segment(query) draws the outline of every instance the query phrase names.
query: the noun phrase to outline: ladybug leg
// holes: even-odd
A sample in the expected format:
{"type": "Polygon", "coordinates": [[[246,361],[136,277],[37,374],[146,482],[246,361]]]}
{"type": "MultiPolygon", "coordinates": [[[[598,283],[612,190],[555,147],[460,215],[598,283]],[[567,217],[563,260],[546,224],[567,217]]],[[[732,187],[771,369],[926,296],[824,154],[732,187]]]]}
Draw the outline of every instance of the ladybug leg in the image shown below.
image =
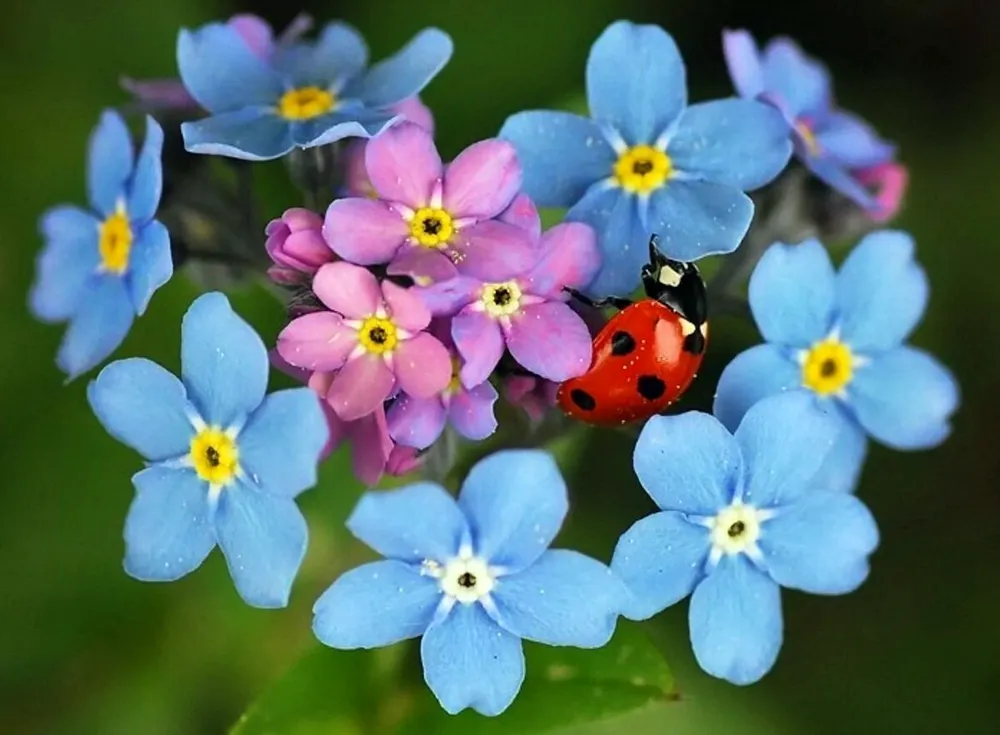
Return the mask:
{"type": "Polygon", "coordinates": [[[594,300],[578,291],[567,287],[563,289],[572,296],[571,297],[588,306],[595,308],[603,308],[609,306],[615,307],[620,310],[632,305],[632,301],[625,298],[612,296],[598,300],[594,300]]]}

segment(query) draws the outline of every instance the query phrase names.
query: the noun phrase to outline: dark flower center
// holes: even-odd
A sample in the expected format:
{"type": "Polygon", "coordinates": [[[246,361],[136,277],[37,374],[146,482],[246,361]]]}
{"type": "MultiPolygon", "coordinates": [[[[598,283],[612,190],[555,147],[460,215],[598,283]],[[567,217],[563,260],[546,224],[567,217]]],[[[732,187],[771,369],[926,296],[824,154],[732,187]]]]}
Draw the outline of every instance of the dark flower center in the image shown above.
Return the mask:
{"type": "Polygon", "coordinates": [[[511,294],[508,288],[497,288],[493,294],[493,301],[496,306],[506,306],[511,300],[511,294]]]}
{"type": "Polygon", "coordinates": [[[211,467],[218,467],[220,464],[220,456],[218,450],[213,446],[209,446],[206,450],[205,455],[208,462],[211,467]]]}
{"type": "Polygon", "coordinates": [[[820,369],[821,376],[825,378],[830,378],[836,375],[838,371],[838,366],[836,360],[829,358],[822,362],[820,369]]]}
{"type": "Polygon", "coordinates": [[[653,162],[648,160],[641,159],[634,162],[632,168],[634,173],[641,176],[645,175],[651,172],[653,168],[653,162]]]}
{"type": "Polygon", "coordinates": [[[740,521],[736,521],[728,528],[727,533],[730,538],[735,538],[741,535],[745,530],[745,526],[744,522],[740,521]]]}
{"type": "Polygon", "coordinates": [[[469,572],[465,572],[460,575],[457,581],[460,586],[471,589],[476,586],[477,580],[475,576],[469,572]]]}
{"type": "Polygon", "coordinates": [[[442,223],[438,218],[429,217],[422,220],[422,227],[425,234],[432,235],[438,235],[442,228],[442,223]]]}
{"type": "Polygon", "coordinates": [[[387,337],[385,330],[381,327],[374,327],[369,332],[369,339],[376,344],[385,344],[387,337]]]}

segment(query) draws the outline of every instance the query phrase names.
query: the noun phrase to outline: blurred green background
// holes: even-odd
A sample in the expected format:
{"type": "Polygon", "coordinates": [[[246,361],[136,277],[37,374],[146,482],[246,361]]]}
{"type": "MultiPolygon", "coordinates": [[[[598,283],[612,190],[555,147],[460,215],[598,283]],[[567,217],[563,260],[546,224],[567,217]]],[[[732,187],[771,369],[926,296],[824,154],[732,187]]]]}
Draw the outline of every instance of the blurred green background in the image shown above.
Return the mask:
{"type": "MultiPolygon", "coordinates": [[[[424,25],[439,25],[456,39],[456,56],[423,96],[437,114],[440,145],[446,155],[497,131],[506,114],[528,107],[550,107],[580,91],[587,47],[608,22],[619,17],[660,23],[674,34],[687,60],[693,99],[729,94],[718,37],[722,27],[749,27],[761,38],[787,32],[833,68],[840,102],[866,116],[899,145],[913,180],[901,225],[914,233],[934,287],[930,313],[913,341],[939,354],[957,373],[965,396],[952,439],[938,450],[911,456],[875,449],[859,491],[878,517],[884,537],[869,582],[851,596],[827,599],[786,593],[786,643],[776,668],[761,684],[740,690],[699,673],[686,642],[686,606],[670,610],[650,626],[675,671],[683,698],[668,718],[647,725],[647,733],[993,733],[1000,717],[1000,628],[997,624],[1000,534],[1000,453],[995,448],[1000,342],[997,229],[1000,59],[998,6],[967,0],[869,0],[863,3],[621,0],[509,0],[501,3],[452,0],[371,0],[361,3],[306,3],[317,19],[343,18],[359,26],[379,59],[424,25]]],[[[87,411],[84,379],[65,387],[52,362],[61,331],[32,322],[24,303],[37,249],[36,216],[53,202],[82,201],[85,140],[102,107],[124,103],[117,78],[173,76],[176,30],[241,11],[259,12],[280,27],[299,10],[277,0],[259,0],[241,5],[212,0],[100,1],[40,0],[7,4],[0,32],[0,163],[0,334],[0,467],[0,733],[195,735],[224,732],[254,698],[310,645],[310,607],[319,592],[362,551],[339,528],[361,489],[348,475],[342,454],[324,468],[322,486],[303,497],[313,539],[289,610],[266,613],[241,604],[216,553],[201,571],[171,586],[140,584],[121,571],[121,528],[139,458],[107,437],[87,411]]],[[[630,472],[626,437],[591,433],[582,463],[570,472],[576,530],[591,516],[603,519],[584,545],[606,559],[616,535],[648,507],[630,472]]],[[[162,290],[117,355],[145,355],[177,368],[180,317],[197,290],[181,277],[162,290]]],[[[752,329],[729,322],[714,329],[713,357],[699,382],[707,393],[727,357],[757,339],[752,329]]],[[[235,294],[236,307],[270,340],[281,325],[283,311],[257,287],[235,294]]],[[[271,215],[294,202],[272,202],[271,215]]]]}

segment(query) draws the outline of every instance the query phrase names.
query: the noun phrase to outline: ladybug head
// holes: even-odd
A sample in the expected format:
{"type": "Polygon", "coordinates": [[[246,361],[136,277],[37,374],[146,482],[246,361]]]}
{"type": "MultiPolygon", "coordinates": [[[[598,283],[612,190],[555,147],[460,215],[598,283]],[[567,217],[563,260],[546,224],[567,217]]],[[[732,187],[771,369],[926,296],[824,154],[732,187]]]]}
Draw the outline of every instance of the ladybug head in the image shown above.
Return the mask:
{"type": "Polygon", "coordinates": [[[643,266],[641,274],[644,289],[647,296],[664,304],[696,326],[707,322],[707,297],[705,284],[696,266],[692,263],[686,263],[669,259],[658,250],[658,236],[654,234],[649,241],[649,263],[643,266]]]}

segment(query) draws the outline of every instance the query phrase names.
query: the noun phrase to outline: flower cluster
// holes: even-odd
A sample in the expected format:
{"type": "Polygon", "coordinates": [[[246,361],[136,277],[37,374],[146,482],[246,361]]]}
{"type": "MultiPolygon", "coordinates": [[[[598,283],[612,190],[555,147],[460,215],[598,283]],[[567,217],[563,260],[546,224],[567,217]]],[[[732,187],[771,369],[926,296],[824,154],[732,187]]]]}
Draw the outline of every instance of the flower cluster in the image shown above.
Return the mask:
{"type": "MultiPolygon", "coordinates": [[[[111,362],[87,387],[88,401],[105,430],[145,458],[125,525],[125,571],[141,581],[172,581],[195,570],[218,544],[240,596],[253,607],[285,607],[307,547],[307,526],[294,498],[315,484],[321,459],[346,442],[356,477],[368,486],[347,522],[349,532],[386,558],[343,573],[314,605],[314,633],[334,649],[372,648],[419,637],[425,680],[445,710],[498,715],[513,702],[525,677],[521,640],[594,649],[610,641],[618,616],[644,620],[690,595],[690,637],[697,661],[708,673],[739,685],[757,681],[774,665],[782,642],[781,586],[823,595],[848,593],[865,581],[879,532],[856,489],[869,438],[903,450],[931,448],[946,439],[960,397],[954,376],[927,353],[904,344],[925,312],[930,287],[907,234],[892,229],[869,233],[836,271],[822,243],[756,228],[754,192],[781,177],[792,155],[874,226],[898,211],[907,173],[866,123],[833,107],[828,72],[784,38],[759,51],[746,31],[724,33],[724,51],[739,98],[688,105],[684,64],[672,37],[659,27],[616,21],[596,39],[585,67],[590,118],[559,111],[526,111],[509,116],[496,137],[473,143],[446,165],[434,141],[434,118],[417,96],[450,58],[453,42],[438,29],[422,30],[395,56],[371,66],[361,35],[343,23],[329,23],[311,40],[312,20],[300,16],[279,36],[260,18],[244,15],[179,34],[177,80],[126,81],[143,109],[159,115],[190,153],[253,161],[283,158],[305,201],[270,221],[249,252],[233,256],[183,247],[155,217],[170,167],[161,160],[164,131],[151,116],[137,157],[123,116],[106,111],[91,139],[87,172],[91,211],[60,205],[41,216],[44,248],[29,303],[39,320],[69,323],[56,363],[72,379],[98,366],[115,350],[177,265],[200,260],[253,266],[284,299],[288,321],[269,347],[218,292],[193,301],[182,322],[180,379],[142,357],[111,362]],[[660,509],[623,533],[608,565],[570,550],[549,550],[569,509],[569,493],[553,458],[539,448],[499,450],[474,464],[455,499],[437,482],[419,480],[393,491],[372,489],[383,475],[419,472],[435,448],[494,436],[500,393],[538,422],[556,403],[571,417],[594,410],[643,421],[632,458],[638,481],[660,509]],[[736,300],[729,273],[750,274],[748,301],[764,342],[735,357],[719,378],[713,411],[654,416],[693,381],[707,343],[708,301],[716,295],[736,300]],[[720,253],[728,256],[708,289],[692,261],[720,253]],[[265,395],[270,364],[306,386],[265,395]],[[537,206],[566,209],[563,221],[543,231],[537,206]],[[628,300],[641,282],[646,298],[628,300]]],[[[224,222],[194,218],[208,233],[226,230],[224,222]]],[[[198,192],[215,190],[211,173],[201,171],[198,192]]]]}

